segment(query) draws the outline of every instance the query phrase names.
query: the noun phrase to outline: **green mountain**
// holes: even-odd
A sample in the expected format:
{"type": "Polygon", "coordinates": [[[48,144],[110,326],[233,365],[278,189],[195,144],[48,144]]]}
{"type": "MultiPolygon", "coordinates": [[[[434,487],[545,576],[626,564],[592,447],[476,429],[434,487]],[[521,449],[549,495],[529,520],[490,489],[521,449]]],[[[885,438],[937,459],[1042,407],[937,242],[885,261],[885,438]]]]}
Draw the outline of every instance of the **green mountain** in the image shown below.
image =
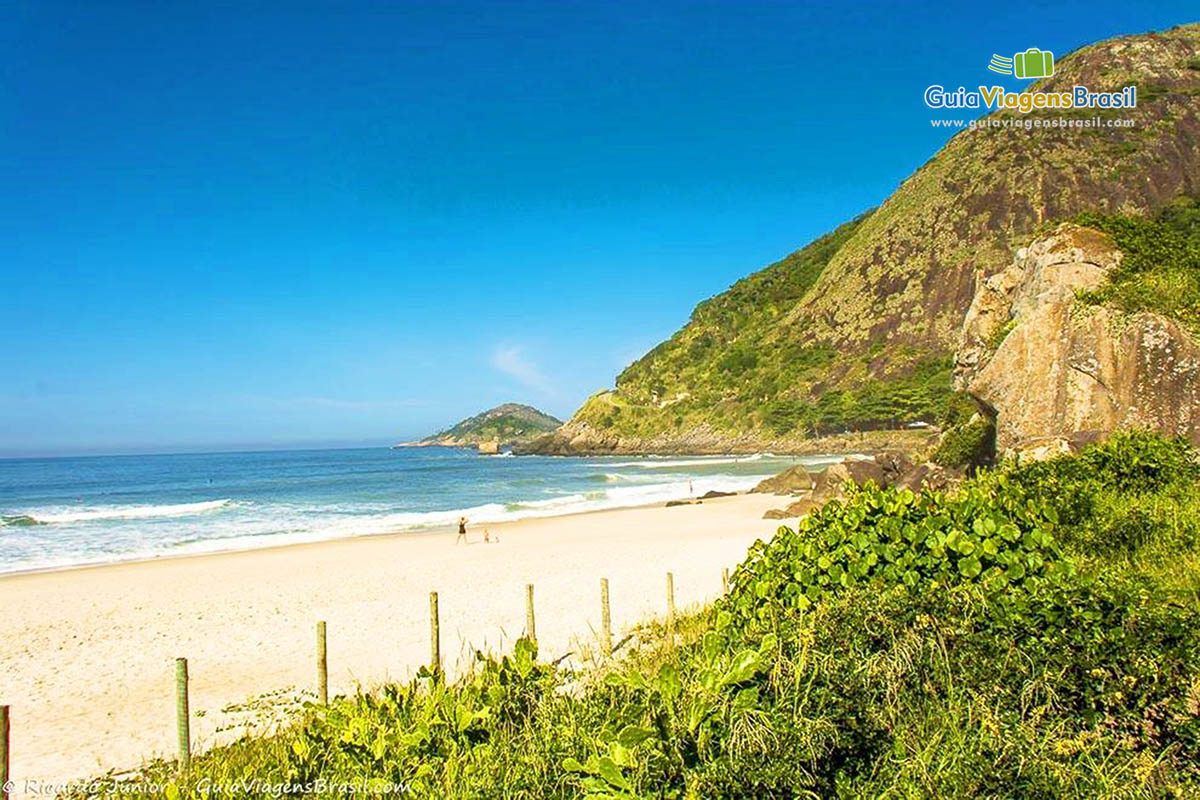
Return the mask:
{"type": "Polygon", "coordinates": [[[525,442],[554,430],[561,425],[562,421],[531,406],[514,403],[506,403],[461,421],[449,428],[413,443],[407,443],[403,446],[473,446],[490,443],[512,444],[525,442]]]}
{"type": "Polygon", "coordinates": [[[1054,76],[1032,86],[1036,90],[1069,91],[1077,84],[1099,92],[1137,86],[1137,108],[1119,110],[995,112],[984,119],[993,124],[959,133],[880,205],[697,306],[686,326],[620,373],[613,389],[594,394],[558,432],[535,443],[540,452],[700,451],[802,447],[815,436],[939,423],[956,413],[951,377],[963,319],[980,283],[1012,262],[1015,252],[1055,222],[1091,212],[1153,218],[1183,195],[1200,195],[1200,25],[1187,25],[1164,32],[1117,38],[1089,46],[1060,59],[1054,76]]]}

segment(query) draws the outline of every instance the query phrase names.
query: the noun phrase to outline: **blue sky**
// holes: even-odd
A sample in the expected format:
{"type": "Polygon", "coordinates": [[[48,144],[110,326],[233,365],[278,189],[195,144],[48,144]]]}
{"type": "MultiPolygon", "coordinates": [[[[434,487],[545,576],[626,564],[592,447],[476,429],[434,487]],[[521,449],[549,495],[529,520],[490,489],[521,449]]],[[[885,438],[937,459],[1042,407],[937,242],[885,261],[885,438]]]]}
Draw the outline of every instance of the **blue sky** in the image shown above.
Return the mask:
{"type": "Polygon", "coordinates": [[[564,417],[632,360],[683,324],[695,303],[882,200],[945,141],[921,99],[925,86],[994,83],[988,57],[1036,46],[1062,53],[1093,40],[1196,20],[1195,2],[995,4],[597,3],[156,3],[4,2],[0,59],[0,455],[380,443],[424,433],[501,401],[526,401],[564,417]]]}

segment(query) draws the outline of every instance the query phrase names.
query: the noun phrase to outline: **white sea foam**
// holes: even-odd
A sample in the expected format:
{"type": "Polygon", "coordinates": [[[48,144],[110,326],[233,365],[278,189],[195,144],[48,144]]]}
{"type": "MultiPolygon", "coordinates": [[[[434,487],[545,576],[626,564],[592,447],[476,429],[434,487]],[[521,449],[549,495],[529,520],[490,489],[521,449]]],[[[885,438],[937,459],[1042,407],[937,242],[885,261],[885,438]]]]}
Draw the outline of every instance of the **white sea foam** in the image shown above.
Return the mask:
{"type": "MultiPolygon", "coordinates": [[[[389,533],[420,532],[453,529],[460,517],[466,517],[473,530],[481,525],[645,505],[689,497],[689,480],[683,478],[677,481],[608,488],[600,491],[568,494],[544,499],[515,501],[504,504],[492,503],[470,507],[428,512],[402,512],[308,517],[286,534],[277,529],[287,525],[276,515],[271,515],[277,525],[275,531],[247,534],[244,530],[224,539],[208,537],[201,541],[183,543],[177,551],[198,552],[264,546],[271,544],[389,533]]],[[[692,479],[690,489],[697,496],[711,490],[733,492],[751,489],[762,476],[712,476],[692,479]]]]}
{"type": "Polygon", "coordinates": [[[764,459],[764,454],[752,454],[752,455],[732,457],[698,457],[687,459],[658,459],[651,457],[642,460],[623,462],[611,463],[604,465],[611,467],[636,467],[646,469],[656,469],[686,467],[744,463],[752,463],[764,459]]]}
{"type": "Polygon", "coordinates": [[[592,460],[577,462],[585,470],[555,489],[544,485],[554,479],[541,477],[525,489],[521,480],[500,481],[494,496],[506,501],[435,510],[400,510],[417,497],[400,488],[393,499],[385,492],[366,499],[347,498],[345,502],[312,502],[298,495],[276,500],[267,495],[256,499],[219,499],[173,504],[76,505],[69,503],[5,510],[1,572],[154,558],[163,556],[231,551],[386,533],[424,533],[453,529],[460,516],[468,518],[473,534],[488,524],[661,503],[714,491],[744,491],[788,463],[814,464],[839,460],[842,456],[769,459],[764,456],[659,457],[619,462],[592,460]],[[703,467],[722,464],[735,466],[700,476],[680,467],[703,467]]]}
{"type": "Polygon", "coordinates": [[[232,505],[233,501],[229,499],[214,500],[180,504],[158,505],[94,506],[74,508],[60,508],[30,511],[24,515],[41,524],[73,523],[105,520],[166,518],[191,516],[218,510],[232,505]]]}

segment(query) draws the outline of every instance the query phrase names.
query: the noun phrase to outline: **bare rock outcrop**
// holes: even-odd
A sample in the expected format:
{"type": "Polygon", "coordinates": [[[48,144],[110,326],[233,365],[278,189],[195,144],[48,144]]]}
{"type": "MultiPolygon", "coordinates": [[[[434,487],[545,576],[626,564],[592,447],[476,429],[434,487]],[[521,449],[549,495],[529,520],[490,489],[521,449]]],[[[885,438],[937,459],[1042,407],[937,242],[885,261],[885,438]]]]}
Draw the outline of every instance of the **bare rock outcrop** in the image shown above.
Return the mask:
{"type": "MultiPolygon", "coordinates": [[[[881,487],[892,486],[909,489],[916,493],[930,489],[943,490],[957,477],[942,467],[931,463],[913,465],[906,455],[898,453],[881,453],[872,460],[847,458],[817,474],[812,491],[798,491],[801,497],[782,509],[772,509],[765,512],[764,519],[788,519],[803,516],[830,500],[844,497],[849,486],[872,482],[881,487]]],[[[768,480],[782,479],[792,470],[788,470],[768,480]]]]}
{"type": "Polygon", "coordinates": [[[911,468],[894,483],[896,489],[907,489],[915,493],[919,493],[926,490],[943,490],[949,487],[952,477],[945,468],[930,462],[925,462],[911,468]]]}
{"type": "Polygon", "coordinates": [[[874,461],[847,458],[841,462],[830,466],[818,476],[812,495],[815,500],[826,500],[842,496],[847,484],[862,485],[870,481],[881,487],[887,485],[884,469],[874,461]]]}
{"type": "Polygon", "coordinates": [[[874,459],[883,471],[883,480],[888,485],[894,485],[903,476],[913,469],[914,465],[911,459],[907,453],[896,451],[885,451],[875,455],[874,459]]]}
{"type": "Polygon", "coordinates": [[[813,489],[814,483],[812,476],[803,465],[794,465],[781,472],[758,483],[751,491],[755,493],[788,494],[793,494],[813,489]]]}
{"type": "Polygon", "coordinates": [[[1120,263],[1121,253],[1105,233],[1066,223],[1020,250],[1011,266],[981,283],[964,322],[962,344],[956,356],[956,384],[993,413],[997,427],[997,452],[1045,455],[1074,449],[1080,443],[1125,428],[1141,428],[1186,436],[1200,446],[1200,345],[1192,335],[1168,318],[1150,313],[1127,315],[1106,308],[1079,304],[1076,293],[1101,287],[1108,272],[1120,263]]]}
{"type": "Polygon", "coordinates": [[[763,519],[782,519],[797,518],[806,515],[820,504],[810,498],[803,498],[792,503],[783,509],[772,509],[765,512],[763,519]]]}

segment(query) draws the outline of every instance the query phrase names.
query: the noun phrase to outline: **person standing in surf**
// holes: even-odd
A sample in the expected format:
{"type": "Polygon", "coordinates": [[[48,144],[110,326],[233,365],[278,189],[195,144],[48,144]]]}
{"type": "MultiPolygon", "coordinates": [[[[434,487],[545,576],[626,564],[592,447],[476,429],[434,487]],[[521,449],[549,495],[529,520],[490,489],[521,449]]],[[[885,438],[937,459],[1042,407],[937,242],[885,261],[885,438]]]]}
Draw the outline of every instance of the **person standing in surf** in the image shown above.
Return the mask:
{"type": "Polygon", "coordinates": [[[460,516],[458,523],[458,533],[455,542],[456,546],[460,540],[469,545],[469,541],[466,537],[467,529],[467,520],[465,516],[460,516]]]}

